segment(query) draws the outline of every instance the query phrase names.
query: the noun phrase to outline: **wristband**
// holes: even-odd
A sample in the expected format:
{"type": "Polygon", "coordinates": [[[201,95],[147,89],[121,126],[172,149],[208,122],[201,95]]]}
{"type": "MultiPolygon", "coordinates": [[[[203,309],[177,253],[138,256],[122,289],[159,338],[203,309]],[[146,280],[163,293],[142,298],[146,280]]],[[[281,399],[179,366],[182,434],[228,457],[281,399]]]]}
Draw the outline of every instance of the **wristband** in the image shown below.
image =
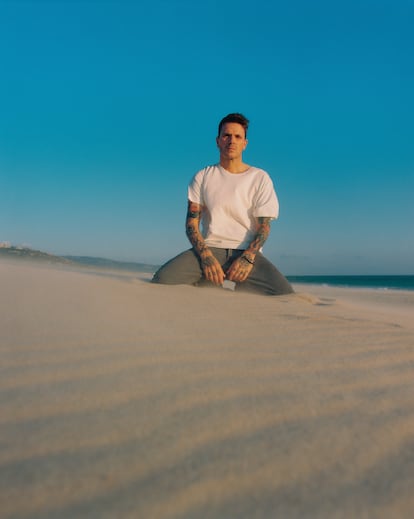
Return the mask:
{"type": "Polygon", "coordinates": [[[241,258],[246,261],[252,265],[254,265],[254,261],[252,261],[248,258],[246,256],[242,255],[241,258]]]}

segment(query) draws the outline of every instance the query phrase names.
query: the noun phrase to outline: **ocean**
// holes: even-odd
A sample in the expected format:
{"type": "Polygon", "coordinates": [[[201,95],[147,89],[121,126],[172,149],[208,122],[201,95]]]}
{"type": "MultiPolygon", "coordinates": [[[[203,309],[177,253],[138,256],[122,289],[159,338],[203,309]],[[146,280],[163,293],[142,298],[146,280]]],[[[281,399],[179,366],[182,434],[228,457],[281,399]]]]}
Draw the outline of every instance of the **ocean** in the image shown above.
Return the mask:
{"type": "Polygon", "coordinates": [[[343,275],[339,276],[329,275],[327,276],[286,276],[291,283],[302,283],[354,288],[369,288],[381,290],[386,290],[390,289],[397,290],[409,290],[414,291],[414,275],[343,275]]]}

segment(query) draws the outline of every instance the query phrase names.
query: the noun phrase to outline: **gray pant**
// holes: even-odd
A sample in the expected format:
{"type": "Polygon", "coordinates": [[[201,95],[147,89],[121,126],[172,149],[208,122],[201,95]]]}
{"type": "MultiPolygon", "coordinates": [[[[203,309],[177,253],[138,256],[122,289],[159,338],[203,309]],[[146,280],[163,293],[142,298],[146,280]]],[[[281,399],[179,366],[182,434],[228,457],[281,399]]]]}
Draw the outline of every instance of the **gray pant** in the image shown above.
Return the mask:
{"type": "MultiPolygon", "coordinates": [[[[204,277],[199,258],[193,249],[189,249],[169,261],[161,267],[154,275],[152,280],[154,283],[169,284],[181,284],[203,286],[214,286],[209,282],[204,277]]],[[[241,283],[236,283],[235,290],[254,292],[269,295],[280,295],[293,293],[293,289],[285,277],[277,270],[275,266],[260,253],[258,253],[255,259],[254,266],[247,280],[241,283]]],[[[243,250],[215,248],[209,248],[222,267],[225,273],[232,262],[244,252],[243,250]]]]}

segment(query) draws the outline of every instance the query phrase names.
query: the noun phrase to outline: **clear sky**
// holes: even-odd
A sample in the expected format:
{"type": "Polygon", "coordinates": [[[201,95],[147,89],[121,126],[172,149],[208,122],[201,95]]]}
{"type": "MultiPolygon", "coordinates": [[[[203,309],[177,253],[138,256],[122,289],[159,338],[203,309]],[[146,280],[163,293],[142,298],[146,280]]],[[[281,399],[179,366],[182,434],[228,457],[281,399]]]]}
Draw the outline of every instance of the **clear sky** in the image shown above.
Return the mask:
{"type": "Polygon", "coordinates": [[[188,182],[196,171],[218,159],[215,141],[218,121],[229,112],[240,111],[251,121],[244,161],[267,170],[274,182],[282,209],[263,252],[286,274],[414,274],[414,0],[284,0],[226,2],[221,0],[14,1],[0,0],[0,239],[59,254],[90,255],[160,264],[189,246],[184,231],[188,182]]]}

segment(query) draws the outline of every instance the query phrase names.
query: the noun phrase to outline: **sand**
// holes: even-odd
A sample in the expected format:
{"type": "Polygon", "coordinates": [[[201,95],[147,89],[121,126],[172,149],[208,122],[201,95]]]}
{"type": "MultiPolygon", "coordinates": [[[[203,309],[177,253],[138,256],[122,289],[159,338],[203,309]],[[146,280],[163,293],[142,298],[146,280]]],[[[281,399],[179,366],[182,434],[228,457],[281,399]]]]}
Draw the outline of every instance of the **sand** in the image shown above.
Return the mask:
{"type": "Polygon", "coordinates": [[[150,284],[147,274],[63,270],[24,263],[14,264],[0,262],[0,518],[31,518],[260,519],[267,518],[412,518],[414,505],[414,293],[294,286],[299,293],[280,297],[240,294],[226,290],[150,284]]]}

